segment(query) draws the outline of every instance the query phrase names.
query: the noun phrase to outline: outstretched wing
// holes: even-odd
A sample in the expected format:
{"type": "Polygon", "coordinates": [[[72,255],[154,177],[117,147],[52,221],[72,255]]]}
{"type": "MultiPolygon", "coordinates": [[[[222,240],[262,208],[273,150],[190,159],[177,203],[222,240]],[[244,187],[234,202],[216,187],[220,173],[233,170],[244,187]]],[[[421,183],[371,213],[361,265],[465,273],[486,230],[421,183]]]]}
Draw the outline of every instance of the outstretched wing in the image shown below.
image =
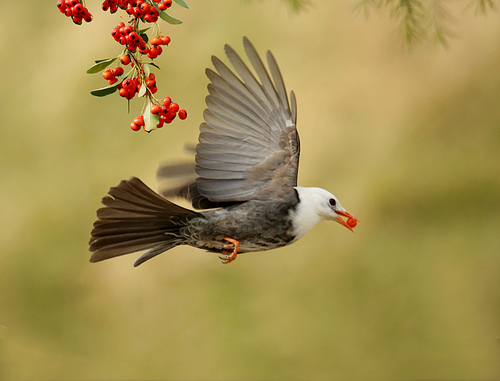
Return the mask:
{"type": "Polygon", "coordinates": [[[297,185],[297,176],[299,157],[299,139],[296,127],[296,100],[292,91],[289,101],[284,83],[278,66],[271,52],[267,52],[268,71],[250,41],[245,37],[243,41],[246,53],[257,77],[249,69],[233,49],[225,44],[225,52],[239,77],[217,58],[213,56],[212,61],[218,73],[208,69],[206,73],[211,82],[208,86],[209,94],[206,99],[207,108],[204,113],[205,123],[201,123],[199,141],[196,150],[196,171],[198,175],[194,189],[198,201],[205,198],[214,205],[258,199],[278,199],[288,197],[294,193],[293,187],[297,185]]]}

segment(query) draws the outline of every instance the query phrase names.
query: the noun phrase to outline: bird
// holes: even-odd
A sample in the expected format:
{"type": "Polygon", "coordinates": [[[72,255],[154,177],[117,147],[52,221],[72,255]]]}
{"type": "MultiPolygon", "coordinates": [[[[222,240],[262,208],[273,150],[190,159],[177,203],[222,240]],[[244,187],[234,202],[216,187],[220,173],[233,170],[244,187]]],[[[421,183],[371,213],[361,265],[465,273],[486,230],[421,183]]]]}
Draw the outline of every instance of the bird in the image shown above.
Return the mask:
{"type": "MultiPolygon", "coordinates": [[[[226,44],[223,49],[234,71],[214,55],[211,60],[216,71],[206,68],[206,74],[209,80],[204,117],[195,151],[195,178],[182,185],[158,194],[136,177],[123,180],[115,187],[111,187],[102,201],[103,207],[97,210],[89,244],[90,262],[96,262],[131,253],[145,251],[134,263],[135,267],[176,246],[187,245],[218,254],[223,264],[233,263],[238,254],[270,250],[288,245],[297,241],[322,220],[333,220],[352,231],[359,221],[342,206],[337,198],[327,190],[315,187],[302,187],[297,185],[300,145],[299,136],[296,128],[297,116],[296,98],[293,91],[288,95],[278,64],[270,51],[266,52],[267,68],[250,40],[244,36],[243,45],[254,74],[232,47],[226,44]],[[182,207],[168,200],[166,196],[180,196],[192,203],[193,210],[182,207]]],[[[169,168],[163,168],[168,177],[169,168]]]]}

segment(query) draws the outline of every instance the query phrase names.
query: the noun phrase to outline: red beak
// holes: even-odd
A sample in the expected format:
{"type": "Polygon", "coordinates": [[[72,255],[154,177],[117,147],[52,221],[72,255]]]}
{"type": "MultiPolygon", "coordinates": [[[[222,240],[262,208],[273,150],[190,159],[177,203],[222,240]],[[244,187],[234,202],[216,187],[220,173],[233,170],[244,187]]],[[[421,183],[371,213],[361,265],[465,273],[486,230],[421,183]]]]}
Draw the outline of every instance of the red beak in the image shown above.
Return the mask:
{"type": "Polygon", "coordinates": [[[354,228],[359,221],[359,220],[349,213],[340,211],[334,211],[339,215],[347,218],[347,221],[339,217],[336,218],[336,221],[340,224],[344,226],[353,232],[354,232],[353,228],[354,228]]]}

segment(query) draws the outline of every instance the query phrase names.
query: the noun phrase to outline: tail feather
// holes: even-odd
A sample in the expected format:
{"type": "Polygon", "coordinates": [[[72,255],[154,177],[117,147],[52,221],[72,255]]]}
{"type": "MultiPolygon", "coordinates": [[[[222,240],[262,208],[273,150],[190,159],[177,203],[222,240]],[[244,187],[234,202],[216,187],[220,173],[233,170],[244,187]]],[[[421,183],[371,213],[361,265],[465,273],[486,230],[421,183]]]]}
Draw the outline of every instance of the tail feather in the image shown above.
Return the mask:
{"type": "Polygon", "coordinates": [[[164,228],[165,223],[161,221],[147,221],[136,219],[128,219],[130,220],[97,220],[94,224],[94,229],[92,234],[92,238],[97,237],[116,235],[127,233],[133,233],[148,232],[155,228],[164,228]],[[137,224],[133,224],[133,220],[136,220],[137,224]]]}
{"type": "Polygon", "coordinates": [[[140,257],[133,266],[137,266],[147,260],[183,242],[178,233],[180,228],[186,225],[191,218],[202,215],[193,211],[181,207],[170,202],[153,191],[137,178],[132,177],[128,180],[121,181],[116,187],[112,187],[108,192],[109,196],[103,198],[102,203],[105,207],[98,210],[97,215],[98,219],[94,224],[89,243],[89,250],[93,253],[89,261],[95,262],[126,254],[144,250],[149,250],[140,257]]]}
{"type": "Polygon", "coordinates": [[[162,244],[150,250],[149,250],[140,256],[134,263],[134,267],[138,266],[144,262],[176,246],[177,244],[174,242],[169,242],[162,244]]]}

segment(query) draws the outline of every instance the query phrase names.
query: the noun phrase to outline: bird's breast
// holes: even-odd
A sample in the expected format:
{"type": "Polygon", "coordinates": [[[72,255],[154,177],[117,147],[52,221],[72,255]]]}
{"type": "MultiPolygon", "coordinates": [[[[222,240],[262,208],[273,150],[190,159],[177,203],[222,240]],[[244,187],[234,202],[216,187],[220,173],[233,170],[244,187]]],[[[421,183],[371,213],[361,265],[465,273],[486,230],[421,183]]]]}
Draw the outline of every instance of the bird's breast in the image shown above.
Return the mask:
{"type": "Polygon", "coordinates": [[[292,227],[291,232],[294,237],[293,241],[295,242],[303,236],[313,228],[316,224],[322,220],[322,217],[317,214],[315,208],[311,205],[305,200],[301,200],[296,207],[290,210],[290,218],[292,222],[292,227]]]}

